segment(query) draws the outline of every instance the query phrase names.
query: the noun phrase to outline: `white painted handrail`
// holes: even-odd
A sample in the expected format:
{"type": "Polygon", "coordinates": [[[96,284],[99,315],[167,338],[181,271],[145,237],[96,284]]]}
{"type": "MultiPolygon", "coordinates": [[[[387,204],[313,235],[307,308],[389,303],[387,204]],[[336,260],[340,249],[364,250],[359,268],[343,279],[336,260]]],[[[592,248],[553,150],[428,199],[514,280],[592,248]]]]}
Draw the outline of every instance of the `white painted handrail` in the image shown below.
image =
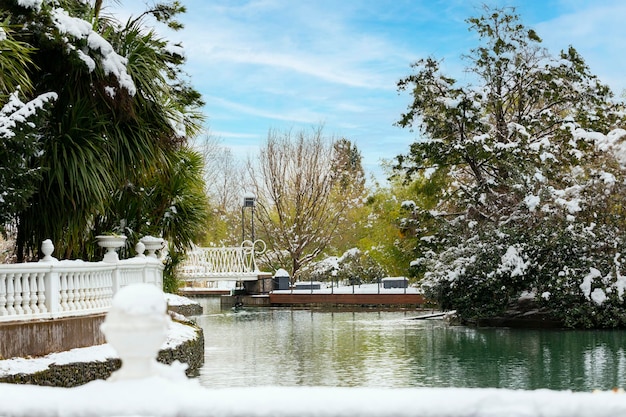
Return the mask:
{"type": "Polygon", "coordinates": [[[195,247],[187,253],[187,258],[180,265],[177,270],[179,278],[183,280],[206,279],[222,279],[246,277],[256,277],[260,272],[256,263],[256,256],[265,252],[265,242],[258,240],[254,242],[248,241],[244,241],[241,246],[231,247],[195,247]]]}
{"type": "Polygon", "coordinates": [[[39,262],[0,265],[0,322],[24,320],[46,319],[106,312],[110,306],[113,295],[122,287],[136,283],[150,283],[162,289],[163,263],[156,258],[143,256],[111,262],[58,261],[50,256],[52,252],[51,243],[47,240],[42,247],[46,256],[39,262]]]}

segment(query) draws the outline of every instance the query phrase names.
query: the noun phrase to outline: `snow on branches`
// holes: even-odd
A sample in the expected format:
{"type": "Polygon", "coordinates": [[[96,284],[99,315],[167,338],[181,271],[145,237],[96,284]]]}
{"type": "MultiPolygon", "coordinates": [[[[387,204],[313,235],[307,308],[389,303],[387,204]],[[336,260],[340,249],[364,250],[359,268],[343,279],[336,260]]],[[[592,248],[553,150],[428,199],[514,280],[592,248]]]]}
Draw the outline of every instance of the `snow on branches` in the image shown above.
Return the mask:
{"type": "Polygon", "coordinates": [[[414,227],[418,267],[432,296],[469,317],[500,313],[523,292],[549,295],[535,300],[556,311],[556,315],[574,326],[616,325],[609,316],[589,321],[590,310],[613,303],[623,312],[626,307],[609,289],[621,282],[620,267],[611,260],[626,249],[622,236],[626,228],[626,212],[622,203],[626,197],[626,137],[624,104],[614,102],[609,88],[601,84],[572,46],[555,57],[539,46],[541,40],[533,31],[524,29],[513,9],[489,9],[482,17],[468,19],[470,29],[479,33],[481,44],[466,56],[470,64],[467,70],[475,76],[475,84],[459,86],[455,80],[441,73],[439,62],[431,57],[412,65],[416,72],[398,83],[399,90],[412,92],[412,101],[398,123],[402,127],[419,126],[423,138],[411,145],[410,153],[397,157],[396,171],[428,194],[423,206],[413,208],[411,222],[404,222],[403,227],[414,227]],[[590,270],[602,271],[604,287],[591,289],[590,270]],[[570,313],[561,308],[568,305],[583,306],[570,313]]]}
{"type": "Polygon", "coordinates": [[[117,79],[120,86],[128,91],[131,96],[136,94],[136,88],[134,83],[126,68],[127,59],[116,53],[110,43],[104,39],[101,35],[94,31],[90,23],[82,19],[75,17],[69,15],[67,11],[62,8],[55,8],[50,11],[50,16],[56,28],[63,37],[68,52],[74,51],[77,55],[85,64],[91,73],[96,69],[96,62],[85,50],[98,56],[100,65],[105,75],[113,75],[117,79]]]}

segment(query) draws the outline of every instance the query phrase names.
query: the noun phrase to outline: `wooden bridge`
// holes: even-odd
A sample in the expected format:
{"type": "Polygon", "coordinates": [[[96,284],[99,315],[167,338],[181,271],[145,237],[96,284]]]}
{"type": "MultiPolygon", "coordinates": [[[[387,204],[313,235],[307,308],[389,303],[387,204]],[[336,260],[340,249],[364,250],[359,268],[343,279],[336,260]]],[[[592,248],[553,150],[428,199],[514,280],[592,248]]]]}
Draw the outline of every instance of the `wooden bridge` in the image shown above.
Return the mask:
{"type": "Polygon", "coordinates": [[[252,241],[246,240],[240,246],[228,247],[195,247],[187,253],[186,260],[181,263],[177,269],[177,278],[184,282],[183,293],[194,292],[211,289],[217,292],[221,289],[226,290],[235,287],[234,283],[256,281],[271,278],[272,274],[260,271],[255,257],[264,253],[266,249],[265,243],[261,240],[252,241]],[[222,285],[229,282],[230,284],[222,285]]]}

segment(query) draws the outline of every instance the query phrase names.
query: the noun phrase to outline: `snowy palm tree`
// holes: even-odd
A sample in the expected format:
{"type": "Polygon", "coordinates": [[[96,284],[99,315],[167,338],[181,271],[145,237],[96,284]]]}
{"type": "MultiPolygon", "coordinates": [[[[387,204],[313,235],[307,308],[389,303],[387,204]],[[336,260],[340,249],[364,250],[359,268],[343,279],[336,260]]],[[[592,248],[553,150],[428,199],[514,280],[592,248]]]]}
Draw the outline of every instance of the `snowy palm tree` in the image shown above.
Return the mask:
{"type": "MultiPolygon", "coordinates": [[[[20,259],[35,251],[41,239],[51,238],[62,251],[58,255],[62,257],[91,257],[94,245],[85,245],[100,226],[123,225],[127,216],[116,197],[122,189],[142,182],[155,173],[167,171],[173,154],[183,147],[187,136],[198,132],[201,118],[196,109],[201,103],[198,94],[179,79],[179,67],[184,57],[153,31],[145,29],[144,20],[152,16],[172,26],[174,15],[185,10],[176,2],[157,6],[122,26],[112,18],[100,15],[100,1],[94,6],[77,0],[56,0],[21,7],[16,0],[0,7],[0,16],[5,16],[9,23],[29,28],[18,33],[20,40],[35,49],[29,69],[34,95],[52,91],[58,96],[47,123],[39,128],[43,152],[40,157],[30,162],[31,166],[42,167],[42,180],[28,207],[19,214],[17,250],[20,259]]],[[[142,213],[148,223],[158,223],[158,219],[150,219],[151,213],[142,213]]]]}

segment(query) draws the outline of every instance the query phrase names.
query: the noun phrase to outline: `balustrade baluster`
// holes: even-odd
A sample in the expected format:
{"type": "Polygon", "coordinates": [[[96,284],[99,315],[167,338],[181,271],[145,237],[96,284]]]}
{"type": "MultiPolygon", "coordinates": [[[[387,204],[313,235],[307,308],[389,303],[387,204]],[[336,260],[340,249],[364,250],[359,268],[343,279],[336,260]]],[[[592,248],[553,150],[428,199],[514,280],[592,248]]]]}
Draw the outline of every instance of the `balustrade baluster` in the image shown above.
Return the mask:
{"type": "Polygon", "coordinates": [[[95,308],[95,290],[96,282],[98,271],[87,273],[86,278],[86,286],[87,284],[86,293],[86,301],[87,308],[91,309],[95,308]]]}
{"type": "Polygon", "coordinates": [[[73,298],[74,310],[82,310],[81,301],[81,297],[80,278],[81,272],[73,272],[71,276],[71,281],[73,285],[73,298]]]}
{"type": "Polygon", "coordinates": [[[15,310],[17,315],[24,315],[24,310],[22,306],[22,300],[23,302],[22,293],[22,286],[21,277],[23,273],[19,272],[15,274],[14,279],[15,290],[14,303],[15,310]]]}
{"type": "Polygon", "coordinates": [[[38,283],[37,280],[38,272],[33,272],[28,277],[29,281],[30,297],[30,302],[29,306],[31,310],[32,314],[38,314],[40,311],[38,305],[39,302],[38,297],[37,287],[38,283]]]}
{"type": "Polygon", "coordinates": [[[84,297],[85,295],[84,284],[83,280],[84,276],[84,272],[80,271],[75,273],[74,281],[75,285],[75,301],[76,309],[81,311],[85,309],[84,297]]]}
{"type": "Polygon", "coordinates": [[[60,294],[60,303],[62,311],[69,311],[70,307],[68,303],[68,278],[67,273],[59,274],[61,291],[60,294]]]}
{"type": "Polygon", "coordinates": [[[73,299],[74,301],[73,284],[73,274],[72,272],[68,272],[67,274],[66,272],[66,297],[67,307],[68,311],[71,311],[75,309],[73,299]]]}
{"type": "Polygon", "coordinates": [[[87,308],[91,309],[95,308],[94,300],[95,296],[95,287],[94,289],[95,282],[95,278],[98,272],[99,271],[95,271],[86,273],[86,288],[85,301],[87,308]]]}
{"type": "Polygon", "coordinates": [[[16,315],[17,313],[15,306],[15,273],[8,273],[7,276],[7,305],[8,315],[16,315]]]}
{"type": "Polygon", "coordinates": [[[76,296],[75,291],[75,286],[74,282],[75,272],[70,272],[67,276],[67,296],[68,294],[67,301],[69,310],[72,311],[77,309],[77,307],[75,303],[76,296]]]}
{"type": "Polygon", "coordinates": [[[97,294],[99,286],[99,282],[101,271],[97,271],[92,274],[91,273],[90,299],[89,297],[90,301],[92,308],[98,308],[97,301],[97,294]]]}
{"type": "Polygon", "coordinates": [[[79,306],[77,303],[78,294],[77,293],[76,276],[76,272],[70,272],[68,275],[68,305],[70,310],[73,311],[78,310],[79,306]]]}
{"type": "Polygon", "coordinates": [[[25,315],[32,315],[33,311],[31,307],[31,303],[32,301],[31,296],[30,273],[23,273],[21,277],[22,293],[22,307],[25,315]]]}
{"type": "Polygon", "coordinates": [[[40,313],[47,313],[47,308],[45,303],[46,301],[45,290],[46,292],[45,281],[45,273],[41,272],[42,273],[37,274],[37,296],[38,302],[37,307],[40,313]]]}
{"type": "Polygon", "coordinates": [[[83,298],[84,296],[84,290],[81,284],[81,278],[83,274],[82,272],[78,272],[74,274],[75,296],[75,304],[77,310],[84,310],[85,307],[83,298]]]}
{"type": "Polygon", "coordinates": [[[113,294],[115,294],[116,286],[116,278],[115,276],[116,272],[114,271],[107,275],[107,283],[105,295],[104,300],[106,304],[106,308],[107,307],[111,305],[111,300],[113,300],[113,294]]]}
{"type": "Polygon", "coordinates": [[[22,303],[24,307],[24,314],[33,314],[37,306],[37,293],[35,292],[37,289],[37,283],[32,281],[33,273],[25,273],[22,277],[22,293],[24,294],[22,303]],[[32,308],[35,307],[35,309],[32,308]]]}
{"type": "Polygon", "coordinates": [[[100,291],[102,284],[102,275],[103,271],[98,271],[94,274],[93,279],[92,302],[93,308],[100,308],[100,291]]]}
{"type": "Polygon", "coordinates": [[[86,296],[86,271],[82,271],[77,274],[76,280],[78,292],[78,309],[83,310],[87,309],[86,296]]]}
{"type": "Polygon", "coordinates": [[[113,286],[111,272],[107,271],[107,272],[103,274],[102,281],[103,279],[100,298],[101,307],[107,307],[109,301],[112,296],[112,284],[113,286]]]}
{"type": "Polygon", "coordinates": [[[107,281],[106,280],[106,276],[107,272],[101,270],[98,274],[96,289],[95,294],[95,304],[97,308],[101,308],[105,306],[106,286],[107,281]]]}
{"type": "Polygon", "coordinates": [[[0,273],[0,316],[5,316],[9,314],[9,313],[7,309],[7,292],[6,288],[7,278],[7,274],[5,273],[0,273]]]}
{"type": "Polygon", "coordinates": [[[103,271],[97,271],[94,276],[92,303],[94,307],[95,308],[99,308],[101,307],[100,302],[100,291],[102,287],[102,279],[103,271]]]}
{"type": "Polygon", "coordinates": [[[89,283],[88,300],[88,304],[93,308],[97,308],[96,299],[97,294],[98,284],[99,275],[101,271],[96,271],[89,274],[89,283]]]}

